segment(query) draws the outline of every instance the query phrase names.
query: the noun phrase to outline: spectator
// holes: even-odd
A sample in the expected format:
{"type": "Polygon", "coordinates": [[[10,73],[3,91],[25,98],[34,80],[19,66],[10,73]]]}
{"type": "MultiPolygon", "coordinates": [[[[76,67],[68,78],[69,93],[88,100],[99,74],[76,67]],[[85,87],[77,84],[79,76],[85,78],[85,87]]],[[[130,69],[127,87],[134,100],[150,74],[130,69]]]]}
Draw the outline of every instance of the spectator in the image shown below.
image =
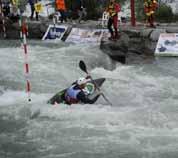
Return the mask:
{"type": "Polygon", "coordinates": [[[16,4],[13,4],[12,2],[12,9],[11,7],[12,10],[9,18],[13,21],[11,22],[17,22],[18,21],[20,17],[18,12],[18,8],[17,8],[16,4]]]}
{"type": "Polygon", "coordinates": [[[108,6],[106,11],[109,13],[108,28],[109,31],[111,35],[112,36],[108,39],[111,40],[115,40],[119,38],[118,31],[118,13],[120,10],[120,6],[119,4],[114,1],[116,0],[110,0],[109,5],[110,6],[108,6]],[[113,24],[114,30],[113,32],[112,26],[113,24]]]}
{"type": "Polygon", "coordinates": [[[35,11],[35,4],[36,2],[37,4],[37,0],[28,0],[29,3],[31,8],[31,14],[30,19],[33,20],[34,12],[35,12],[36,16],[36,20],[38,21],[39,20],[38,16],[38,12],[35,11]]]}
{"type": "Polygon", "coordinates": [[[5,17],[8,17],[10,14],[10,4],[11,3],[8,2],[4,3],[4,4],[2,8],[3,13],[5,17]]]}
{"type": "Polygon", "coordinates": [[[63,23],[63,21],[67,22],[66,11],[66,9],[65,0],[56,0],[56,5],[57,11],[59,11],[61,15],[60,19],[61,17],[60,21],[61,19],[61,23],[63,23]]]}
{"type": "Polygon", "coordinates": [[[85,9],[82,5],[78,11],[78,15],[79,17],[78,22],[80,23],[82,19],[86,20],[87,12],[86,11],[86,7],[85,9]]]}
{"type": "Polygon", "coordinates": [[[158,4],[156,0],[145,0],[144,5],[144,9],[146,16],[146,21],[149,25],[149,27],[155,28],[156,26],[154,24],[154,15],[156,10],[158,6],[158,4]]]}

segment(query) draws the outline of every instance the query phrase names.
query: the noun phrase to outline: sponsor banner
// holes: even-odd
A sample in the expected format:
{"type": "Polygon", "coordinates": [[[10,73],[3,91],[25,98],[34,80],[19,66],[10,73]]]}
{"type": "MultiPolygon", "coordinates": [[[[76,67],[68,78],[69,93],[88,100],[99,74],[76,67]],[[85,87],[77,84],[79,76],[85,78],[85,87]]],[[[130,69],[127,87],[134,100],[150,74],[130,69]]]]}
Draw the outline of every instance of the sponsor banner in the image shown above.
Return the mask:
{"type": "Polygon", "coordinates": [[[104,37],[104,39],[107,38],[109,35],[108,30],[106,29],[86,29],[76,28],[72,28],[72,29],[69,35],[66,40],[66,42],[79,43],[86,43],[99,44],[104,37]]]}
{"type": "Polygon", "coordinates": [[[161,33],[156,47],[155,54],[155,55],[160,56],[178,56],[178,33],[162,33],[162,35],[161,33]]]}
{"type": "Polygon", "coordinates": [[[67,29],[67,26],[59,25],[49,25],[47,30],[45,34],[42,39],[43,40],[48,40],[61,39],[62,38],[64,34],[67,29]]]}

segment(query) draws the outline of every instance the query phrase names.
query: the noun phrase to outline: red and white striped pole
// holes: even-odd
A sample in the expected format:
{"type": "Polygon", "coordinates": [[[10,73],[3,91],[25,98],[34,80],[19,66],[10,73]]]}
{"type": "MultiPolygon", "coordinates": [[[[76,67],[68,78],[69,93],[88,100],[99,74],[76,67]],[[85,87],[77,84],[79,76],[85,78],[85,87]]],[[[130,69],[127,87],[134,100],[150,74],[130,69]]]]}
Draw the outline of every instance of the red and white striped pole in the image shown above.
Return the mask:
{"type": "Polygon", "coordinates": [[[6,37],[6,32],[5,21],[5,17],[3,11],[3,5],[1,0],[0,3],[0,8],[2,20],[3,34],[5,39],[6,37]]]}
{"type": "Polygon", "coordinates": [[[21,33],[23,40],[23,46],[25,58],[25,62],[24,66],[25,64],[25,68],[26,84],[26,90],[28,94],[28,101],[31,101],[30,90],[31,92],[31,86],[29,78],[29,71],[28,56],[27,42],[27,38],[26,38],[28,31],[27,26],[25,20],[21,20],[21,33]]]}

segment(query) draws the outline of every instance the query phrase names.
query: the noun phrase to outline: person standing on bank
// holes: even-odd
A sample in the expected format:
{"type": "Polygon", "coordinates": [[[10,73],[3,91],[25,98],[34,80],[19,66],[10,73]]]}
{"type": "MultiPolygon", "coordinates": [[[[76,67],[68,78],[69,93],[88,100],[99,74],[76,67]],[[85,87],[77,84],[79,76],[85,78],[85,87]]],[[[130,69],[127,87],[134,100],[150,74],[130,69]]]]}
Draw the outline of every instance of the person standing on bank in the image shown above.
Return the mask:
{"type": "Polygon", "coordinates": [[[29,3],[31,8],[31,14],[30,19],[33,20],[34,13],[34,11],[36,15],[36,19],[38,22],[38,12],[35,11],[35,4],[37,3],[37,0],[28,0],[29,3]]]}
{"type": "Polygon", "coordinates": [[[157,27],[154,25],[154,16],[155,12],[158,7],[158,4],[156,0],[145,0],[144,3],[144,9],[146,16],[146,23],[150,24],[148,26],[153,28],[157,27]]]}
{"type": "Polygon", "coordinates": [[[78,21],[80,24],[82,19],[83,21],[83,19],[86,20],[87,12],[86,11],[86,7],[85,9],[84,4],[82,0],[80,0],[79,3],[78,16],[79,16],[78,21]]]}
{"type": "Polygon", "coordinates": [[[113,0],[110,0],[109,4],[106,10],[109,14],[108,26],[107,24],[107,26],[109,31],[111,35],[111,37],[109,37],[109,40],[115,40],[119,38],[118,29],[118,12],[120,12],[121,8],[119,4],[115,2],[117,1],[113,0]],[[112,26],[114,27],[114,31],[113,32],[112,26]]]}
{"type": "Polygon", "coordinates": [[[66,9],[65,0],[56,0],[56,5],[57,11],[59,11],[61,15],[61,20],[60,18],[62,24],[64,20],[66,22],[67,22],[66,11],[66,9]]]}

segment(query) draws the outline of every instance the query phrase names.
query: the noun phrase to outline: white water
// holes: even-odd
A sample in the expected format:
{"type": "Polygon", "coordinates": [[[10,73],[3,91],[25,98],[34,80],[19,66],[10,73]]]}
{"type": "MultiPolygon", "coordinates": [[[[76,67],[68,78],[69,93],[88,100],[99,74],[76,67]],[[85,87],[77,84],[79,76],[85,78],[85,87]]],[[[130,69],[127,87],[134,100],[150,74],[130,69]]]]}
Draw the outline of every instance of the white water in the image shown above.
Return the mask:
{"type": "Polygon", "coordinates": [[[177,105],[178,91],[178,78],[177,58],[163,58],[155,60],[152,64],[132,65],[122,65],[113,63],[109,58],[100,51],[98,47],[74,45],[66,45],[63,43],[41,43],[41,41],[30,41],[29,50],[30,78],[32,88],[32,92],[31,96],[32,102],[27,102],[27,95],[25,92],[25,83],[23,63],[24,63],[24,54],[18,42],[12,41],[1,41],[0,48],[0,124],[0,158],[27,158],[31,157],[38,158],[57,158],[61,157],[70,158],[117,158],[176,158],[178,154],[178,109],[177,105]],[[70,85],[76,79],[85,75],[78,67],[78,63],[81,59],[85,61],[94,78],[105,77],[106,81],[101,89],[113,104],[111,108],[101,97],[95,105],[74,105],[70,107],[62,104],[54,106],[46,104],[47,100],[58,91],[70,85]],[[115,66],[117,68],[112,70],[115,66]]]}

